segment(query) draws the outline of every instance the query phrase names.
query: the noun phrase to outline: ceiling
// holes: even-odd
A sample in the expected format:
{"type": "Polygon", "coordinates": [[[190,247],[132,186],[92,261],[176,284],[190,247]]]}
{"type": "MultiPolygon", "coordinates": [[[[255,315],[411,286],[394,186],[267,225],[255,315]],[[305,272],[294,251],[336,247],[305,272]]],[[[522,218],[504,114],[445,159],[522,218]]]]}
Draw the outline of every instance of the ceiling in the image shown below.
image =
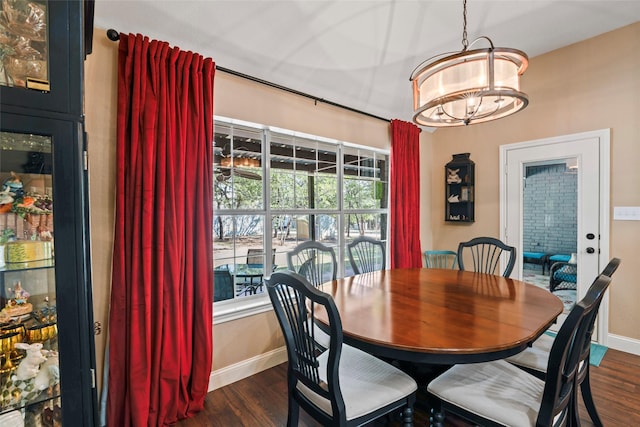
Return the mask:
{"type": "MultiPolygon", "coordinates": [[[[441,53],[462,50],[462,0],[347,0],[225,1],[95,0],[95,27],[105,29],[111,28],[124,33],[139,33],[212,58],[217,65],[310,95],[314,97],[388,119],[413,120],[412,90],[409,78],[413,69],[428,58],[441,53]]],[[[467,29],[469,42],[480,36],[490,36],[495,46],[523,49],[530,58],[635,22],[640,20],[640,1],[602,0],[595,1],[575,0],[467,0],[467,29]]]]}

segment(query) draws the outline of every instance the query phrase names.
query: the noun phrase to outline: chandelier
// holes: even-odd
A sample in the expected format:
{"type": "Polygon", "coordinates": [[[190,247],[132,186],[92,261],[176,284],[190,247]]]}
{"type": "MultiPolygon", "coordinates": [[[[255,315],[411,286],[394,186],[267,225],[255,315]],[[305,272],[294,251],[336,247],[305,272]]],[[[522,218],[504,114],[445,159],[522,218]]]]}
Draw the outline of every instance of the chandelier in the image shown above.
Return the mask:
{"type": "Polygon", "coordinates": [[[476,39],[470,45],[467,39],[467,0],[463,1],[463,22],[462,51],[457,53],[443,53],[429,59],[416,67],[410,79],[413,85],[414,109],[414,122],[420,125],[435,127],[451,127],[485,122],[501,118],[517,112],[528,105],[528,96],[520,90],[519,76],[523,74],[528,65],[528,57],[523,51],[509,48],[494,47],[493,43],[488,37],[482,36],[476,39]],[[470,49],[477,41],[487,41],[490,47],[470,49]]]}

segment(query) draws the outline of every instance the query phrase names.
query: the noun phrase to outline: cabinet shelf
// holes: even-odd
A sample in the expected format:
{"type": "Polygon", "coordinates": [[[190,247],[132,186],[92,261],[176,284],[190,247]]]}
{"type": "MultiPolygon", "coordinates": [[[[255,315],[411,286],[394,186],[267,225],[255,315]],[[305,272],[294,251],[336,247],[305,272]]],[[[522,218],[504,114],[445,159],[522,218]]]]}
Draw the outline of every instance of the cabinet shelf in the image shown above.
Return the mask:
{"type": "Polygon", "coordinates": [[[29,270],[35,270],[40,269],[51,268],[55,266],[55,262],[53,258],[49,259],[17,263],[5,263],[5,265],[0,268],[0,273],[5,272],[10,272],[29,270]]]}
{"type": "Polygon", "coordinates": [[[32,408],[41,405],[45,407],[49,405],[53,406],[55,401],[60,398],[59,392],[52,395],[48,394],[47,390],[43,390],[34,398],[28,401],[22,402],[15,405],[9,405],[0,410],[0,415],[13,411],[19,411],[23,412],[29,408],[32,408]]]}

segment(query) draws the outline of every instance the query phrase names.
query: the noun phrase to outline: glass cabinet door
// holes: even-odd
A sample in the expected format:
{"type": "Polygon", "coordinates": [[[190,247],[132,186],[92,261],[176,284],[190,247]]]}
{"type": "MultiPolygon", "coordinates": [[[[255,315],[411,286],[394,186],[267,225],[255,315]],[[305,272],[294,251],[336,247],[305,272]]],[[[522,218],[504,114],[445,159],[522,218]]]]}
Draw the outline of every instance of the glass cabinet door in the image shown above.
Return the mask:
{"type": "Polygon", "coordinates": [[[85,12],[89,18],[94,1],[0,0],[0,426],[85,426],[98,425],[90,270],[90,255],[87,178],[83,107],[83,82],[86,33],[85,12]]]}
{"type": "Polygon", "coordinates": [[[54,240],[55,232],[53,219],[54,211],[52,173],[52,137],[8,132],[0,132],[0,382],[0,426],[4,417],[9,419],[20,414],[26,426],[45,425],[60,425],[61,409],[56,287],[55,283],[54,240]],[[47,420],[52,420],[55,424],[47,424],[47,420]]]}
{"type": "Polygon", "coordinates": [[[12,108],[36,110],[41,114],[51,112],[73,115],[76,120],[82,116],[83,95],[82,88],[84,47],[83,43],[84,5],[89,1],[4,0],[0,0],[0,98],[3,111],[8,111],[12,108]]]}
{"type": "Polygon", "coordinates": [[[28,0],[3,0],[0,4],[0,85],[25,88],[49,91],[49,51],[48,28],[48,6],[46,1],[28,0]]]}
{"type": "Polygon", "coordinates": [[[97,425],[94,346],[91,289],[89,266],[88,214],[86,204],[86,171],[83,166],[85,140],[82,124],[74,121],[8,113],[0,111],[0,243],[0,326],[0,425],[55,426],[97,425]],[[13,418],[19,415],[23,424],[13,424],[13,418]]]}

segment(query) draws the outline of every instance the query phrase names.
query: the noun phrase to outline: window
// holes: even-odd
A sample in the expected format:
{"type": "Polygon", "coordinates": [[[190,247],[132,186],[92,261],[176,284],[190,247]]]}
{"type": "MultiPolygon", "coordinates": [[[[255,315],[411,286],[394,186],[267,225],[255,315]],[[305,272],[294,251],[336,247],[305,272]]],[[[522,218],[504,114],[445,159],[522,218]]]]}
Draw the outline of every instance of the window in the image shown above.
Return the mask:
{"type": "Polygon", "coordinates": [[[338,276],[353,275],[345,248],[352,239],[362,234],[386,241],[388,206],[388,153],[382,151],[304,134],[224,118],[216,117],[214,143],[214,244],[213,253],[216,278],[215,300],[217,317],[228,311],[236,313],[246,307],[270,306],[262,281],[274,271],[287,268],[287,253],[300,243],[307,240],[316,240],[334,248],[338,262],[338,276]]]}

